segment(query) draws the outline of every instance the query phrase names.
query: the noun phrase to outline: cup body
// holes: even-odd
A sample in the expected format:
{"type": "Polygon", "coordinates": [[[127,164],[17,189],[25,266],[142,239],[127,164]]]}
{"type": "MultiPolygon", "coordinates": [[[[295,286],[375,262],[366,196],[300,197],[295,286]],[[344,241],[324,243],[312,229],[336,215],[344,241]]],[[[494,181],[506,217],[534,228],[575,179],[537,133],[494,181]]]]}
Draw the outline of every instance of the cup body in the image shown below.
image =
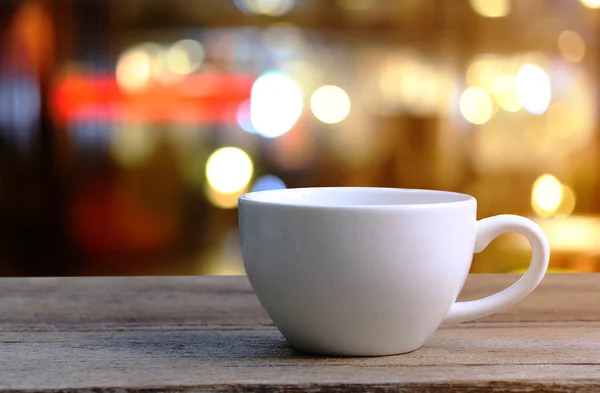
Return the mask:
{"type": "Polygon", "coordinates": [[[248,278],[261,304],[290,345],[301,351],[318,354],[344,356],[373,356],[406,353],[421,347],[439,326],[462,288],[471,264],[477,230],[476,200],[468,195],[439,191],[379,188],[341,188],[312,188],[265,191],[243,195],[239,201],[239,225],[243,261],[248,278]]]}

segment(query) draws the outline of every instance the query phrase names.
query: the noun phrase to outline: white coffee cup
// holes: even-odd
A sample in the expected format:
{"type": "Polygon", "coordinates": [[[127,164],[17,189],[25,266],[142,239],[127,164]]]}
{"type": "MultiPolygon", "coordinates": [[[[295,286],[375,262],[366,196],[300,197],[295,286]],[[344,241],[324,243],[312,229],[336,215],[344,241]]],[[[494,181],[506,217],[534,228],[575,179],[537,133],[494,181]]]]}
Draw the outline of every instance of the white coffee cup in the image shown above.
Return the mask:
{"type": "Polygon", "coordinates": [[[477,199],[468,195],[443,191],[379,188],[307,188],[254,192],[239,198],[239,223],[243,260],[248,278],[261,304],[291,346],[301,351],[317,354],[345,356],[369,356],[399,354],[415,350],[422,346],[441,324],[452,324],[483,317],[518,302],[530,293],[544,277],[549,261],[549,245],[540,227],[527,218],[511,215],[501,215],[476,221],[477,199]],[[481,251],[496,237],[507,232],[518,232],[527,238],[532,248],[532,260],[527,271],[519,281],[499,293],[475,301],[455,302],[470,270],[473,254],[481,251]]]}

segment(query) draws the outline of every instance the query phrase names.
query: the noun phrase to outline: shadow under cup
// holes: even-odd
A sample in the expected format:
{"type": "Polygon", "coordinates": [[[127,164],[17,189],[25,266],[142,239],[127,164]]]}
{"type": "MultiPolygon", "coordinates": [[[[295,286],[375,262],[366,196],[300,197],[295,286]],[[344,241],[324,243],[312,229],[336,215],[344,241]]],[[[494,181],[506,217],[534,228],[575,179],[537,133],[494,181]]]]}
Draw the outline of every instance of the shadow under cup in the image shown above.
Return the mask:
{"type": "Polygon", "coordinates": [[[442,322],[463,286],[471,264],[477,231],[476,200],[468,195],[440,191],[373,188],[307,188],[257,192],[244,195],[239,199],[239,221],[243,260],[249,280],[261,304],[289,343],[298,350],[317,354],[351,356],[368,356],[398,354],[412,351],[422,346],[442,322]]]}

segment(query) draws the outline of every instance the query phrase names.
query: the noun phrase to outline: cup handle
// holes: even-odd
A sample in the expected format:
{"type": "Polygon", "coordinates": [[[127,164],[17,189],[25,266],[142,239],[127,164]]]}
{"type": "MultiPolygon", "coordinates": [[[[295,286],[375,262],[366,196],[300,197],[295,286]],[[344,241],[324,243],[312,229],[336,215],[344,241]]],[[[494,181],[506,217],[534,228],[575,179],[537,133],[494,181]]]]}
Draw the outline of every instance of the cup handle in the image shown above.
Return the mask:
{"type": "Polygon", "coordinates": [[[515,304],[531,293],[536,288],[543,278],[548,267],[550,254],[548,240],[540,227],[532,221],[524,217],[513,215],[499,215],[480,220],[477,224],[477,233],[474,252],[478,253],[484,250],[496,237],[508,232],[515,232],[524,236],[528,241],[532,249],[532,257],[529,267],[525,273],[516,283],[500,292],[478,300],[461,302],[454,302],[442,324],[454,324],[480,318],[499,311],[504,308],[515,304]]]}

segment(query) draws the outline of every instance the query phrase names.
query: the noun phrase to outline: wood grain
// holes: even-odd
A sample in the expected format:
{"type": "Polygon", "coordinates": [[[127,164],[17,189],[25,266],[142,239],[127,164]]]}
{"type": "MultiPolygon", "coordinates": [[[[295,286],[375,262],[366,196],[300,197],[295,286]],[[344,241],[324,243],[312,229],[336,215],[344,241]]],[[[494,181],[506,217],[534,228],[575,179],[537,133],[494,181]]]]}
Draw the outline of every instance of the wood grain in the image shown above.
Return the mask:
{"type": "MultiPolygon", "coordinates": [[[[261,309],[245,278],[203,277],[13,279],[0,279],[0,392],[60,391],[83,392],[204,392],[208,391],[231,392],[329,392],[352,391],[362,392],[535,391],[600,391],[600,275],[581,275],[549,275],[534,293],[521,303],[505,311],[475,322],[440,329],[422,349],[405,355],[373,358],[333,358],[309,356],[291,349],[261,309]]],[[[460,298],[471,299],[490,294],[513,283],[518,277],[509,275],[472,275],[460,298]]]]}

